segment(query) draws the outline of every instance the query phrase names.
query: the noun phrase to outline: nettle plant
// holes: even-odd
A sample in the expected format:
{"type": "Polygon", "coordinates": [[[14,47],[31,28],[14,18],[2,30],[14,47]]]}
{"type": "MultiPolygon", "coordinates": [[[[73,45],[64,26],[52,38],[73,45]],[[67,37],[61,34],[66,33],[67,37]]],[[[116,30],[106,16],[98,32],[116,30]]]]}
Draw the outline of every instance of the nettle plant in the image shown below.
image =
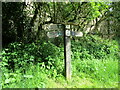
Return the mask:
{"type": "Polygon", "coordinates": [[[63,55],[64,49],[62,48],[60,48],[56,46],[50,42],[43,42],[39,44],[37,43],[26,44],[18,43],[13,43],[8,46],[8,48],[4,49],[3,49],[2,53],[3,59],[2,66],[8,68],[8,69],[12,69],[14,72],[14,70],[19,68],[24,69],[25,69],[31,65],[29,64],[33,65],[31,64],[37,65],[35,64],[42,63],[40,64],[41,66],[44,61],[44,63],[46,68],[49,69],[54,68],[61,69],[60,64],[63,64],[64,54],[63,55]]]}
{"type": "Polygon", "coordinates": [[[118,53],[119,49],[117,41],[113,40],[109,41],[111,40],[104,40],[98,37],[94,36],[95,37],[91,36],[87,36],[83,38],[82,38],[79,40],[74,42],[73,40],[72,43],[71,49],[72,47],[72,54],[73,52],[72,56],[74,56],[71,58],[76,59],[83,59],[81,60],[86,59],[92,59],[90,60],[95,59],[103,59],[113,56],[111,57],[116,58],[118,57],[118,53]]]}

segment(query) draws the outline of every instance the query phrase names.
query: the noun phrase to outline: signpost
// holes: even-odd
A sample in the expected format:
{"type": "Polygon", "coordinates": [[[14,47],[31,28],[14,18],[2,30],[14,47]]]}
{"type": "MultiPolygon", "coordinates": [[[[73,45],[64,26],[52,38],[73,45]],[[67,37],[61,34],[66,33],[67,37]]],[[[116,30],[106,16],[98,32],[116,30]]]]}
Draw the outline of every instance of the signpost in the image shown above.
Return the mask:
{"type": "Polygon", "coordinates": [[[61,36],[63,36],[63,31],[51,31],[53,32],[48,32],[47,35],[49,38],[53,38],[61,36]]]}
{"type": "Polygon", "coordinates": [[[71,70],[71,45],[70,36],[71,34],[69,30],[66,30],[65,25],[64,27],[64,52],[65,62],[64,60],[65,64],[65,70],[66,78],[67,80],[71,79],[71,73],[72,75],[71,70]]]}
{"type": "MultiPolygon", "coordinates": [[[[68,26],[66,28],[66,26],[62,24],[61,27],[59,24],[59,27],[63,28],[63,31],[56,31],[48,32],[47,35],[49,38],[53,38],[61,36],[65,37],[64,38],[64,52],[65,62],[64,60],[65,64],[65,70],[66,78],[67,80],[71,79],[71,43],[70,36],[82,37],[83,35],[83,33],[81,32],[72,31],[68,30],[71,28],[68,26]]],[[[54,30],[58,29],[56,27],[54,24],[55,27],[51,27],[55,29],[54,30]]]]}

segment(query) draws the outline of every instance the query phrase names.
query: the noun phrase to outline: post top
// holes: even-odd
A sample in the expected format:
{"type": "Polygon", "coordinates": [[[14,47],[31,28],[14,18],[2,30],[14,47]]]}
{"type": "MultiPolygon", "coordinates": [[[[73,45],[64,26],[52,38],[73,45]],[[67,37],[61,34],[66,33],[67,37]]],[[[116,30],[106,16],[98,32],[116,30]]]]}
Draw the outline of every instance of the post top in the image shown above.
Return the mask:
{"type": "Polygon", "coordinates": [[[70,25],[66,25],[66,29],[70,29],[70,25]]]}

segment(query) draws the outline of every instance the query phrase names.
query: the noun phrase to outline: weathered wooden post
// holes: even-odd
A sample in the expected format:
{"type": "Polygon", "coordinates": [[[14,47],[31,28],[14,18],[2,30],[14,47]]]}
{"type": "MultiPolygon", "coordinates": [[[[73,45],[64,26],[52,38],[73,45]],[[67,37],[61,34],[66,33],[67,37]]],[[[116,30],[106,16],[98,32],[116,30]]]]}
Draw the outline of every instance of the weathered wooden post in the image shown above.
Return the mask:
{"type": "MultiPolygon", "coordinates": [[[[66,79],[69,80],[71,79],[71,46],[70,35],[70,31],[68,30],[66,30],[66,26],[64,25],[63,24],[64,34],[64,55],[65,61],[64,59],[65,63],[65,71],[66,79]]],[[[68,28],[67,27],[67,29],[68,29],[68,28]]],[[[70,29],[70,28],[69,27],[69,29],[70,29]]]]}
{"type": "MultiPolygon", "coordinates": [[[[72,73],[71,68],[71,43],[70,36],[82,37],[83,35],[83,33],[81,32],[72,31],[68,30],[71,28],[69,27],[65,28],[67,27],[63,24],[62,25],[58,25],[57,24],[58,28],[62,28],[64,30],[62,31],[57,31],[48,32],[47,35],[49,38],[53,38],[61,36],[64,36],[64,55],[65,61],[64,59],[65,67],[65,75],[67,80],[70,80],[71,78],[72,73]]],[[[54,26],[55,28],[54,27],[55,31],[57,27],[55,26],[57,25],[54,25],[50,27],[54,28],[52,27],[54,26]]]]}

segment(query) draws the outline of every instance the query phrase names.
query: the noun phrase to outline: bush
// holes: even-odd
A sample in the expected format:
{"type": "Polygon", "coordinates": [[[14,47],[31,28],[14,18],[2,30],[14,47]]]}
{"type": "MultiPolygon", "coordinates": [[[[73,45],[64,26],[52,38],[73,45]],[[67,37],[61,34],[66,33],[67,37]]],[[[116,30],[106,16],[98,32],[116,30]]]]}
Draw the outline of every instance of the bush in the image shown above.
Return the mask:
{"type": "MultiPolygon", "coordinates": [[[[14,43],[9,44],[8,48],[3,49],[2,54],[3,58],[2,59],[2,64],[1,62],[3,69],[2,67],[3,74],[4,84],[13,81],[13,83],[19,81],[19,79],[17,80],[15,79],[16,75],[14,72],[18,71],[20,72],[24,72],[21,74],[26,74],[29,68],[33,68],[31,67],[34,66],[39,65],[37,66],[42,68],[39,70],[43,70],[47,75],[47,76],[56,78],[58,76],[62,74],[64,74],[64,49],[62,46],[60,47],[55,46],[55,45],[50,42],[44,42],[27,44],[19,43],[16,42],[14,43]]],[[[106,82],[109,78],[110,81],[117,81],[117,73],[118,67],[117,69],[118,64],[117,64],[119,48],[118,50],[118,43],[114,40],[111,41],[105,40],[102,39],[94,36],[95,37],[88,37],[79,39],[81,40],[76,41],[72,40],[72,46],[71,44],[72,54],[72,67],[73,75],[76,75],[82,77],[86,77],[82,75],[85,75],[91,78],[106,82]]],[[[41,87],[44,87],[43,82],[43,85],[41,81],[41,87]]],[[[20,77],[21,75],[17,73],[19,75],[16,77],[20,77]]],[[[36,68],[32,69],[33,70],[36,68]]],[[[31,73],[33,72],[32,70],[31,73]]]]}
{"type": "Polygon", "coordinates": [[[43,61],[47,69],[55,68],[53,69],[57,68],[56,69],[61,72],[63,68],[61,68],[61,67],[63,63],[64,56],[63,52],[63,48],[60,48],[49,42],[47,43],[48,42],[44,42],[39,45],[38,43],[25,44],[19,43],[13,43],[8,46],[8,48],[4,49],[3,49],[2,53],[3,59],[2,66],[8,68],[8,69],[12,69],[14,72],[14,69],[22,68],[23,69],[27,68],[29,65],[30,64],[34,64],[41,63],[42,66],[43,61]]]}
{"type": "Polygon", "coordinates": [[[76,75],[81,77],[83,76],[82,74],[84,73],[84,78],[86,74],[87,77],[90,77],[94,79],[96,79],[100,81],[109,82],[117,82],[118,78],[118,53],[119,51],[118,42],[114,40],[104,40],[98,37],[94,37],[96,36],[92,37],[87,37],[83,39],[83,38],[81,39],[76,42],[72,42],[72,65],[73,75],[76,75]]]}
{"type": "Polygon", "coordinates": [[[94,36],[95,37],[91,36],[88,36],[88,37],[80,39],[81,40],[76,41],[72,41],[72,45],[73,59],[79,59],[77,58],[84,59],[91,59],[92,61],[93,57],[95,59],[102,59],[110,57],[114,57],[112,58],[116,57],[114,58],[118,57],[119,46],[117,41],[113,40],[112,41],[106,40],[104,40],[98,37],[94,36]]]}

